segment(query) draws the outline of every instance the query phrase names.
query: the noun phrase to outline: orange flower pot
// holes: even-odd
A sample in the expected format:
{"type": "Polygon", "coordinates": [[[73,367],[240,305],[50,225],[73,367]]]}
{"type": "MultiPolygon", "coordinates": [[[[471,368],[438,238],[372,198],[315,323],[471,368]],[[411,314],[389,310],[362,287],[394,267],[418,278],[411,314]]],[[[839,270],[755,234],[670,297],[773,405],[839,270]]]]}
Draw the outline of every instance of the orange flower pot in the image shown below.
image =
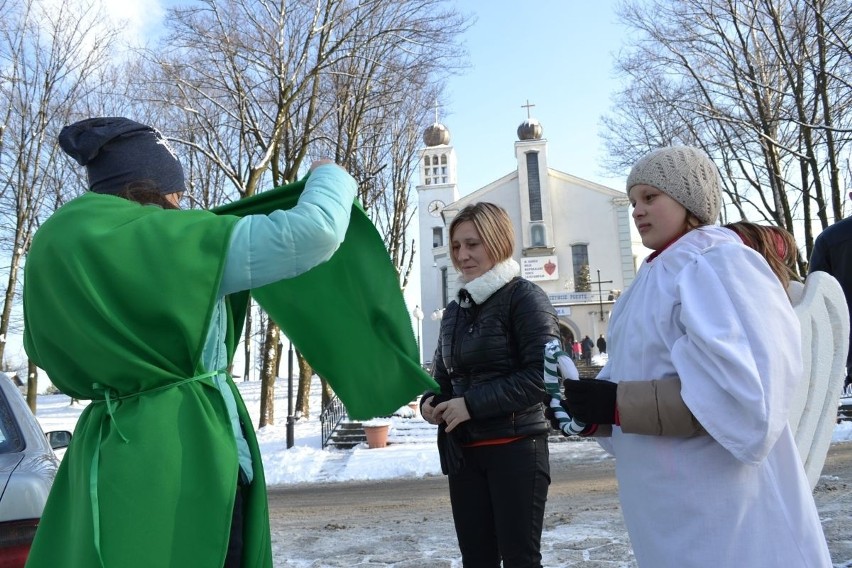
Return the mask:
{"type": "Polygon", "coordinates": [[[370,449],[377,448],[382,448],[387,446],[388,435],[389,429],[389,425],[379,425],[377,426],[365,426],[364,429],[368,446],[370,449]]]}

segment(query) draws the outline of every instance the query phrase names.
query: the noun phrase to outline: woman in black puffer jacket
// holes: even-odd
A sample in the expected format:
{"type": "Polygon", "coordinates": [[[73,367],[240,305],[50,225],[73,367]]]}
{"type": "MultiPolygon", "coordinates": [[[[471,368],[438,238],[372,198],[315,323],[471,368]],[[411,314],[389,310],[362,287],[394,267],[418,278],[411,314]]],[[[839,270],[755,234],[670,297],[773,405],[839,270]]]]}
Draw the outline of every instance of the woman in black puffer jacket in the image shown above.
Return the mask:
{"type": "Polygon", "coordinates": [[[464,567],[496,567],[512,568],[541,566],[540,541],[547,492],[550,481],[547,441],[550,425],[544,414],[546,395],[543,377],[543,356],[545,343],[560,338],[556,314],[545,293],[536,285],[519,277],[519,265],[512,259],[515,233],[507,212],[495,204],[482,202],[465,207],[449,225],[453,266],[459,271],[462,286],[458,300],[450,303],[444,313],[432,372],[442,391],[425,393],[420,404],[424,419],[439,426],[438,440],[442,469],[449,478],[451,504],[464,567]]]}

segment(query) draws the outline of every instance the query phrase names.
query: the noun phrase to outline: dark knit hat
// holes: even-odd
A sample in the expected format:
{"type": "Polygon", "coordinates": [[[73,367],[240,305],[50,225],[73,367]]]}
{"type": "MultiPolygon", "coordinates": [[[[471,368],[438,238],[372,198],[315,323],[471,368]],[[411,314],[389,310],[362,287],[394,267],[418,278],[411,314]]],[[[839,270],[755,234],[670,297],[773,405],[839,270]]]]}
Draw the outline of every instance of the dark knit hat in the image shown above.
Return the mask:
{"type": "Polygon", "coordinates": [[[721,205],[721,182],[718,169],[712,160],[700,149],[687,146],[659,148],[647,154],[636,162],[628,176],[626,185],[628,194],[633,186],[643,184],[655,187],[668,195],[678,202],[703,223],[712,224],[718,219],[721,205]]]}
{"type": "Polygon", "coordinates": [[[148,181],[163,194],[185,191],[184,173],[181,165],[163,137],[156,129],[122,117],[98,117],[80,121],[63,128],[58,137],[59,146],[80,165],[86,166],[90,190],[97,193],[118,194],[131,183],[148,181]]]}

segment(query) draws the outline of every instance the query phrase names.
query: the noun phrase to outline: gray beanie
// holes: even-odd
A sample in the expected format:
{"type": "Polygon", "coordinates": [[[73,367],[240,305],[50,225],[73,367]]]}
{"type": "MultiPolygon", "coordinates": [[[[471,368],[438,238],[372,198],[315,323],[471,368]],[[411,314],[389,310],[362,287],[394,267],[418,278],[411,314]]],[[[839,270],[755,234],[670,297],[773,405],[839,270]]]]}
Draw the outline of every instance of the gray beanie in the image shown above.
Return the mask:
{"type": "Polygon", "coordinates": [[[678,202],[703,223],[711,224],[716,221],[719,215],[721,203],[721,182],[718,169],[712,160],[702,150],[687,146],[659,148],[647,154],[637,161],[628,176],[626,185],[628,193],[633,186],[643,184],[657,188],[678,202]]]}
{"type": "Polygon", "coordinates": [[[167,194],[185,191],[184,171],[162,135],[152,127],[121,117],[98,117],[80,121],[64,127],[58,137],[59,146],[80,165],[86,166],[90,190],[96,193],[109,194],[118,194],[132,182],[150,181],[160,193],[167,194]]]}

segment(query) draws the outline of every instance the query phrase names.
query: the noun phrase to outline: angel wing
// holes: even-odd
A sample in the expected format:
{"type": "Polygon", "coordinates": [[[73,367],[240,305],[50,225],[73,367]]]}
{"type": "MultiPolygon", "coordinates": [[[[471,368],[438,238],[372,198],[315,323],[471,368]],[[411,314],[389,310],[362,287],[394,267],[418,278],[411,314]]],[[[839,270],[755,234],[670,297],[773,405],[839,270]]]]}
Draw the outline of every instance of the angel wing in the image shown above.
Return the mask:
{"type": "Polygon", "coordinates": [[[843,290],[835,278],[827,273],[818,271],[809,274],[804,285],[793,281],[788,291],[801,325],[801,341],[804,376],[793,401],[789,421],[811,488],[815,487],[824,464],[836,421],[839,399],[845,374],[846,357],[849,347],[850,327],[849,314],[843,290]]]}

